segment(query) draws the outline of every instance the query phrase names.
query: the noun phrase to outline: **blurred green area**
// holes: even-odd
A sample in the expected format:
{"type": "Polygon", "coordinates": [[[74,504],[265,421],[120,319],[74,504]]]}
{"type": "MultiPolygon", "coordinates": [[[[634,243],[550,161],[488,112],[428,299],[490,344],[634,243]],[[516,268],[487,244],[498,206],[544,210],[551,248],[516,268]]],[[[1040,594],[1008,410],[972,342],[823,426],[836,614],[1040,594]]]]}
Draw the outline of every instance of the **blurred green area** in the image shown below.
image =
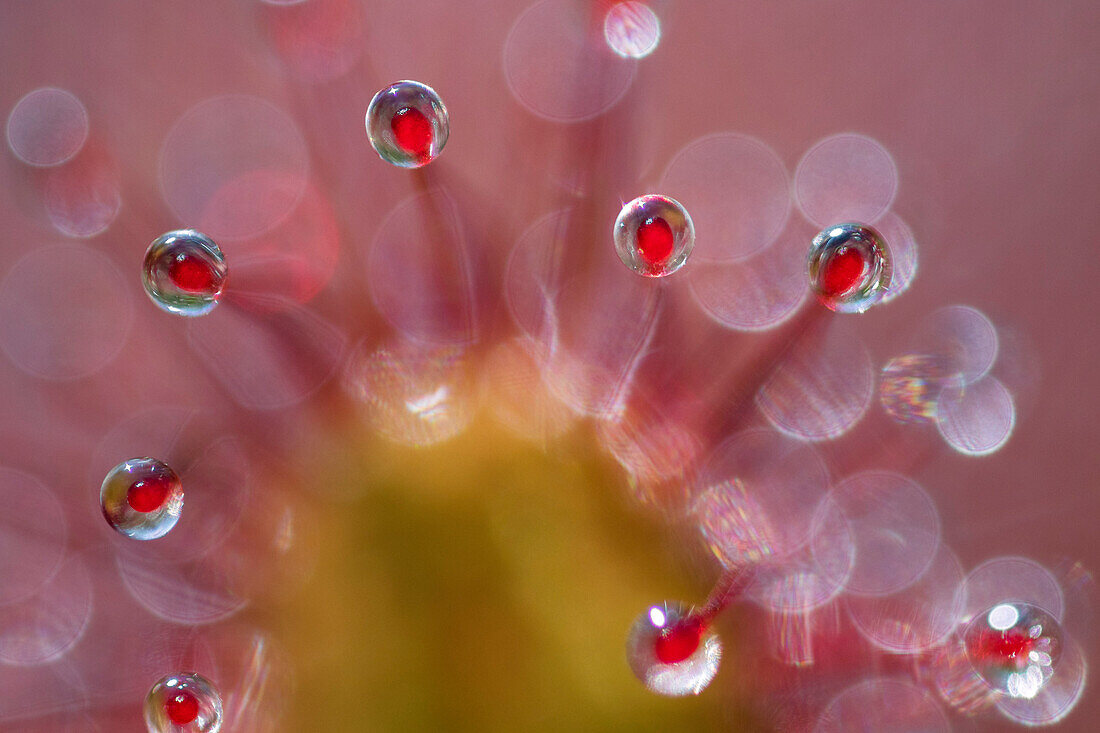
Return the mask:
{"type": "MultiPolygon", "coordinates": [[[[296,685],[285,730],[299,731],[626,731],[753,730],[724,692],[730,677],[722,673],[700,697],[669,699],[648,693],[629,671],[624,656],[625,631],[647,604],[668,598],[701,601],[708,588],[688,586],[669,543],[668,528],[630,500],[621,471],[596,453],[591,437],[578,430],[547,452],[514,440],[481,421],[458,438],[435,448],[404,448],[361,433],[332,436],[319,455],[310,456],[312,492],[344,498],[317,500],[321,523],[316,572],[306,586],[285,600],[272,623],[291,655],[296,685]]],[[[735,653],[727,639],[726,659],[735,653]]]]}

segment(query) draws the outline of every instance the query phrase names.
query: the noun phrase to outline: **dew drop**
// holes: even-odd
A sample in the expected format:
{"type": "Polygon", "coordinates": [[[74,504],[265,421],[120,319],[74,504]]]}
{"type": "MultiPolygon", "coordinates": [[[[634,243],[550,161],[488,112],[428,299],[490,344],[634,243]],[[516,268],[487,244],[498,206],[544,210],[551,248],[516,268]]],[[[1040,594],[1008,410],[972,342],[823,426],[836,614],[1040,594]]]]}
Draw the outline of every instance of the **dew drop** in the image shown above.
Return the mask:
{"type": "Polygon", "coordinates": [[[683,266],[694,245],[694,226],[688,213],[680,203],[668,197],[657,195],[647,195],[635,199],[624,206],[616,220],[613,233],[616,251],[623,262],[636,273],[648,277],[661,277],[671,274],[683,266]]]}
{"type": "Polygon", "coordinates": [[[814,238],[809,252],[808,263],[810,282],[820,301],[829,309],[839,312],[862,312],[882,299],[891,281],[891,266],[887,247],[881,235],[871,227],[854,223],[845,223],[825,229],[814,238]]]}
{"type": "Polygon", "coordinates": [[[180,479],[172,468],[157,459],[145,457],[132,459],[119,464],[108,473],[101,487],[101,505],[104,516],[111,526],[124,535],[141,540],[155,539],[163,536],[174,527],[178,520],[182,509],[184,495],[180,479]]]}
{"type": "Polygon", "coordinates": [[[437,157],[447,141],[449,134],[448,113],[438,94],[428,86],[414,81],[399,81],[379,91],[370,102],[366,115],[366,128],[371,144],[382,159],[398,167],[415,168],[425,165],[437,157]]]}
{"type": "Polygon", "coordinates": [[[162,309],[182,316],[197,316],[206,314],[215,307],[224,287],[228,269],[222,251],[211,239],[194,230],[177,230],[165,234],[153,241],[146,254],[143,267],[143,285],[150,298],[162,309]]]}
{"type": "Polygon", "coordinates": [[[676,602],[666,602],[649,608],[636,619],[629,632],[627,642],[627,660],[634,674],[653,692],[671,696],[698,694],[708,685],[717,672],[721,654],[721,643],[717,635],[709,631],[705,623],[691,614],[683,604],[676,602]]]}
{"type": "Polygon", "coordinates": [[[1053,616],[1036,606],[1020,602],[1005,602],[992,607],[972,620],[964,631],[963,642],[966,655],[975,671],[992,688],[1011,697],[1028,699],[1034,697],[1055,672],[1064,645],[1062,628],[1053,616]]]}
{"type": "Polygon", "coordinates": [[[223,710],[221,698],[210,681],[194,672],[163,677],[150,689],[144,704],[144,717],[148,730],[152,733],[218,733],[222,726],[223,710]]]}

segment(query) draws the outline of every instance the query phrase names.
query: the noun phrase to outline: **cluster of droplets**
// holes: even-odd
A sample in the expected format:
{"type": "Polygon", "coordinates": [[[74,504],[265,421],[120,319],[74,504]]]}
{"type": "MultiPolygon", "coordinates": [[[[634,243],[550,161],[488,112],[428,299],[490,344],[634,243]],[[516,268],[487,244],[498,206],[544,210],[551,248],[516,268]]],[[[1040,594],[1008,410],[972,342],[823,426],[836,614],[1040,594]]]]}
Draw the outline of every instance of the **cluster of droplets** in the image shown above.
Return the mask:
{"type": "MultiPolygon", "coordinates": [[[[154,240],[146,252],[142,269],[143,288],[158,307],[173,314],[192,317],[210,313],[218,303],[229,272],[224,255],[214,240],[192,229],[170,231],[154,240]]],[[[366,123],[371,143],[383,159],[399,167],[413,168],[425,165],[438,155],[448,138],[447,111],[438,95],[429,86],[404,80],[381,90],[369,104],[366,123]]],[[[127,459],[110,470],[101,485],[100,506],[107,523],[118,532],[137,541],[163,538],[179,521],[185,494],[179,477],[169,465],[153,457],[127,459]]],[[[150,733],[217,733],[222,728],[222,701],[212,683],[201,675],[189,673],[163,677],[150,689],[144,704],[144,719],[150,733]]]]}
{"type": "Polygon", "coordinates": [[[396,166],[406,168],[418,168],[427,164],[437,157],[446,143],[449,135],[449,127],[447,110],[438,94],[428,86],[414,81],[399,81],[379,91],[368,105],[365,123],[370,142],[382,159],[396,166]]]}
{"type": "MultiPolygon", "coordinates": [[[[883,299],[890,285],[892,268],[886,243],[881,234],[869,226],[857,223],[842,223],[823,230],[812,241],[808,257],[809,283],[823,305],[839,313],[862,312],[883,299]]],[[[399,81],[379,91],[370,102],[366,115],[366,127],[371,144],[382,159],[398,167],[417,168],[426,165],[438,156],[450,135],[447,110],[438,94],[428,86],[414,81],[399,81]]],[[[634,199],[623,206],[612,229],[615,251],[626,266],[639,275],[656,278],[670,275],[683,267],[695,245],[695,229],[690,215],[681,203],[668,196],[649,194],[634,199]]]]}
{"type": "MultiPolygon", "coordinates": [[[[154,240],[148,248],[143,262],[142,277],[144,289],[154,303],[165,311],[182,316],[202,316],[214,309],[223,291],[228,273],[225,257],[214,241],[198,231],[186,229],[167,232],[154,240]]],[[[163,537],[177,524],[183,505],[184,495],[181,482],[175,471],[162,461],[147,456],[122,462],[109,471],[102,484],[100,494],[101,509],[108,523],[119,532],[134,539],[149,540],[163,537]]]]}
{"type": "MultiPolygon", "coordinates": [[[[972,620],[962,635],[966,656],[978,676],[993,689],[1010,697],[1033,698],[1053,674],[1061,652],[1061,631],[1057,621],[1046,612],[1024,603],[1001,603],[972,620]]],[[[647,608],[629,628],[626,657],[633,672],[652,692],[673,696],[699,694],[716,676],[722,653],[721,639],[710,629],[711,614],[698,612],[678,602],[667,602],[647,608]]],[[[807,260],[809,285],[825,308],[842,313],[863,312],[881,300],[891,283],[891,262],[886,242],[877,230],[860,223],[844,223],[822,230],[812,241],[807,260]]],[[[195,230],[170,231],[153,241],[146,254],[142,272],[144,287],[153,301],[164,310],[183,316],[200,316],[212,311],[223,291],[228,272],[224,256],[215,241],[195,230]]],[[[365,119],[370,142],[382,160],[403,168],[419,168],[437,158],[450,134],[447,111],[436,91],[415,81],[400,81],[379,91],[370,102],[365,119]]],[[[108,473],[101,487],[101,506],[108,523],[122,534],[141,541],[162,537],[177,524],[183,504],[183,487],[177,474],[165,462],[145,457],[122,462],[108,473]]],[[[626,266],[639,275],[656,279],[682,269],[695,245],[695,227],[685,207],[673,198],[656,194],[638,197],[623,206],[612,229],[615,251],[626,266]]],[[[151,688],[144,705],[145,722],[152,733],[218,733],[222,723],[222,703],[213,685],[202,676],[191,673],[164,677],[151,688]]],[[[908,406],[926,404],[923,392],[927,385],[906,380],[907,364],[883,375],[887,380],[897,371],[897,387],[886,406],[914,422],[932,419],[925,411],[908,406]]],[[[630,47],[621,54],[639,58],[650,51],[630,47]]],[[[608,39],[622,35],[612,23],[608,39]]]]}
{"type": "Polygon", "coordinates": [[[144,457],[127,460],[117,465],[108,472],[101,486],[100,501],[103,514],[109,524],[120,533],[137,540],[150,540],[163,537],[177,524],[183,506],[184,494],[181,482],[175,471],[166,464],[154,458],[144,457]]]}
{"type": "Polygon", "coordinates": [[[223,710],[222,701],[213,684],[203,676],[193,673],[166,676],[153,685],[146,698],[144,705],[144,719],[150,733],[218,733],[222,728],[223,710]]]}
{"type": "MultiPolygon", "coordinates": [[[[882,235],[869,226],[856,223],[844,223],[823,230],[812,241],[808,256],[808,274],[810,285],[822,304],[831,310],[842,313],[863,312],[883,299],[890,285],[892,269],[888,248],[882,235]]],[[[695,231],[691,217],[681,203],[667,196],[652,194],[639,197],[623,206],[614,224],[613,237],[616,252],[625,265],[639,275],[655,278],[670,275],[684,266],[695,244],[695,231]]]]}
{"type": "MultiPolygon", "coordinates": [[[[678,602],[667,602],[647,608],[633,623],[627,637],[627,660],[634,674],[653,692],[671,696],[698,694],[716,677],[723,646],[709,625],[714,608],[704,615],[678,602]]],[[[965,628],[964,651],[980,678],[993,689],[1013,697],[1033,697],[1052,674],[1061,648],[1058,623],[1046,613],[1025,603],[998,605],[965,628]]],[[[892,267],[887,243],[878,231],[862,223],[841,223],[821,231],[811,242],[807,263],[809,285],[825,308],[842,313],[863,312],[883,299],[891,283],[892,267]]],[[[415,82],[399,82],[379,92],[368,107],[367,125],[370,141],[382,159],[401,167],[421,167],[436,158],[448,135],[446,110],[433,90],[415,82]]],[[[696,230],[685,207],[670,197],[653,194],[636,198],[623,206],[612,229],[615,251],[629,270],[652,279],[670,275],[683,267],[694,247],[696,230]]],[[[924,393],[935,386],[907,379],[910,364],[899,364],[883,376],[898,383],[884,398],[886,408],[915,423],[932,418],[922,406],[929,401],[924,393]]]]}
{"type": "MultiPolygon", "coordinates": [[[[1021,602],[1002,602],[973,618],[961,631],[961,645],[967,662],[983,685],[996,695],[1030,700],[1036,696],[1056,673],[1065,642],[1062,626],[1051,614],[1032,604],[1021,602]]],[[[687,607],[684,603],[667,601],[647,609],[636,618],[627,635],[626,656],[632,672],[650,691],[667,696],[698,694],[709,685],[717,673],[722,653],[721,640],[709,627],[716,608],[704,613],[687,607]]]]}
{"type": "Polygon", "coordinates": [[[997,605],[973,619],[964,630],[963,639],[965,652],[975,672],[994,690],[1014,698],[1033,698],[1052,676],[1062,652],[1062,632],[1059,622],[1047,612],[1031,604],[1015,602],[1005,602],[997,605]]]}
{"type": "MultiPolygon", "coordinates": [[[[214,241],[200,232],[187,229],[168,232],[153,241],[145,255],[142,271],[143,286],[152,301],[163,310],[182,316],[202,316],[214,309],[224,288],[228,270],[224,255],[214,241]]],[[[123,461],[110,470],[101,485],[100,504],[105,520],[119,533],[136,540],[151,540],[163,537],[177,524],[183,508],[184,494],[182,483],[176,472],[164,462],[149,456],[123,461]]],[[[220,697],[212,683],[200,674],[167,675],[152,686],[145,700],[143,713],[149,733],[218,733],[222,726],[223,711],[220,697]]]]}

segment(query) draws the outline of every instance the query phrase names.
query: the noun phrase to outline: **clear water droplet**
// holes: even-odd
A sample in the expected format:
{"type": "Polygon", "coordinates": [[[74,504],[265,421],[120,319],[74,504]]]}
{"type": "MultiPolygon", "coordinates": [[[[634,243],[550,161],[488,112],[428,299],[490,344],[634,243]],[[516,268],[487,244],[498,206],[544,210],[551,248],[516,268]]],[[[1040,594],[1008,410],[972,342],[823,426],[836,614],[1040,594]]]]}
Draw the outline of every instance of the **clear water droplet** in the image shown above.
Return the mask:
{"type": "Polygon", "coordinates": [[[704,621],[692,615],[684,604],[677,602],[667,602],[649,607],[633,623],[627,637],[627,660],[633,672],[651,691],[668,696],[680,696],[700,693],[715,676],[719,665],[722,647],[719,637],[709,630],[704,621]]]}
{"type": "Polygon", "coordinates": [[[224,287],[228,272],[224,256],[213,240],[194,230],[177,230],[165,234],[153,241],[146,254],[143,267],[143,285],[150,298],[160,307],[169,312],[185,316],[199,316],[208,313],[215,307],[224,287]]]}
{"type": "Polygon", "coordinates": [[[222,727],[223,710],[221,698],[210,681],[194,672],[167,676],[158,681],[149,691],[144,704],[144,717],[149,733],[217,733],[222,727]]]}
{"type": "Polygon", "coordinates": [[[417,168],[427,164],[437,157],[445,145],[449,135],[448,113],[438,94],[428,86],[414,81],[399,81],[379,91],[370,102],[366,115],[366,128],[371,144],[382,159],[398,167],[417,168]]]}
{"type": "Polygon", "coordinates": [[[882,299],[891,281],[891,262],[884,238],[871,227],[856,223],[845,223],[826,228],[814,238],[809,252],[808,263],[810,283],[821,302],[830,309],[842,313],[863,312],[882,299]]]}
{"type": "Polygon", "coordinates": [[[632,200],[623,207],[615,223],[613,232],[616,251],[623,262],[636,273],[648,277],[662,277],[673,273],[684,265],[694,245],[694,226],[690,216],[684,207],[674,199],[659,195],[646,195],[632,200]]]}
{"type": "Polygon", "coordinates": [[[976,673],[995,690],[1011,697],[1028,699],[1034,697],[1055,672],[1064,644],[1062,627],[1053,616],[1036,606],[1020,602],[1007,602],[996,605],[974,618],[965,629],[963,639],[965,652],[976,673]]]}
{"type": "Polygon", "coordinates": [[[137,540],[152,540],[163,536],[175,526],[182,510],[184,496],[181,482],[174,470],[164,463],[152,458],[145,457],[128,460],[115,466],[107,475],[101,487],[101,505],[104,516],[110,525],[121,533],[137,540]]]}

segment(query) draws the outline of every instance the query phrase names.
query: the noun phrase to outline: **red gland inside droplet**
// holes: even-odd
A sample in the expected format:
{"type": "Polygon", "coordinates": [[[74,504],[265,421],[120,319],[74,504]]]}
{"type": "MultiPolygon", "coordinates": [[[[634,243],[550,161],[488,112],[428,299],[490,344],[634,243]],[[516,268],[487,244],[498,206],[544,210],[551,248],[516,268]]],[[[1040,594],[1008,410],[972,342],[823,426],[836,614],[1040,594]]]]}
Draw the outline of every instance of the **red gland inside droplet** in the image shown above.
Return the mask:
{"type": "Polygon", "coordinates": [[[216,289],[216,273],[210,264],[193,255],[185,254],[180,254],[171,260],[168,271],[168,275],[176,287],[188,293],[207,293],[216,289]]]}
{"type": "Polygon", "coordinates": [[[858,284],[864,275],[865,263],[863,255],[858,249],[851,247],[843,247],[826,260],[821,277],[821,293],[828,297],[837,297],[848,292],[858,284]]]}
{"type": "Polygon", "coordinates": [[[702,624],[694,620],[684,620],[668,628],[662,629],[656,638],[654,644],[655,655],[659,661],[665,664],[679,663],[691,657],[698,649],[704,629],[702,624]]]}
{"type": "Polygon", "coordinates": [[[1014,663],[1020,668],[1026,663],[1029,654],[1035,646],[1037,640],[1017,629],[1010,629],[1003,631],[986,631],[979,635],[972,643],[969,651],[972,658],[985,661],[993,661],[1003,665],[1014,663]]]}
{"type": "Polygon", "coordinates": [[[675,238],[670,226],[662,217],[649,217],[638,227],[636,235],[637,251],[642,260],[647,264],[653,266],[665,262],[673,253],[675,238]]]}
{"type": "Polygon", "coordinates": [[[158,510],[165,503],[171,490],[173,481],[169,476],[158,476],[139,480],[133,483],[127,491],[127,502],[132,509],[138,512],[146,513],[158,510]]]}
{"type": "Polygon", "coordinates": [[[429,119],[420,111],[411,107],[405,107],[398,110],[391,119],[391,128],[397,144],[406,152],[419,158],[426,158],[430,153],[433,138],[433,128],[429,119]]]}
{"type": "Polygon", "coordinates": [[[167,717],[176,725],[186,725],[198,718],[199,708],[199,702],[193,694],[185,690],[179,690],[165,701],[164,707],[167,717]]]}

